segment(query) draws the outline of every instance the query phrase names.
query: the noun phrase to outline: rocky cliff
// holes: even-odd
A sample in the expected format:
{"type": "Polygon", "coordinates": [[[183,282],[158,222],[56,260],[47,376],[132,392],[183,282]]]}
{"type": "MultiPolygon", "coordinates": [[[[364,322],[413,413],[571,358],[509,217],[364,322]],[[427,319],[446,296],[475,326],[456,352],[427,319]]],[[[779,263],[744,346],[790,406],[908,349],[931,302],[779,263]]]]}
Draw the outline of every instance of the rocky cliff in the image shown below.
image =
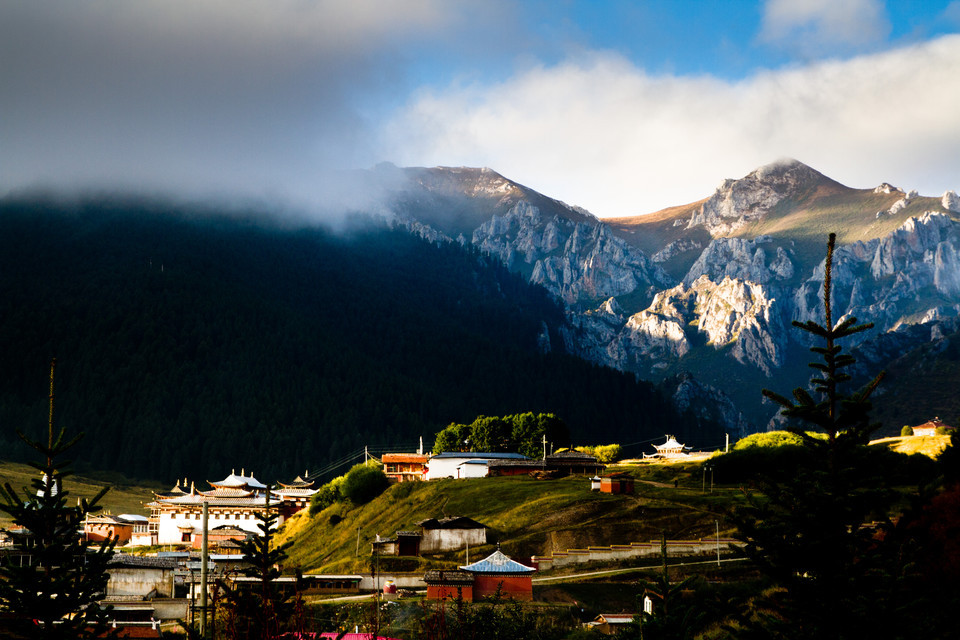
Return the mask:
{"type": "MultiPolygon", "coordinates": [[[[459,230],[437,211],[425,215],[407,206],[403,214],[416,231],[433,242],[456,236],[556,294],[567,305],[569,325],[563,336],[566,349],[593,361],[654,379],[687,372],[730,392],[741,382],[725,374],[724,367],[735,365],[772,382],[801,385],[809,374],[796,354],[804,354],[804,336],[790,328],[790,320],[822,320],[823,249],[828,229],[854,239],[837,248],[834,271],[834,307],[836,316],[853,315],[876,324],[875,332],[859,336],[864,353],[890,354],[890,343],[906,348],[928,339],[960,316],[960,225],[956,220],[960,200],[953,191],[933,199],[886,184],[871,190],[848,189],[798,161],[787,160],[764,166],[737,180],[725,180],[710,197],[694,207],[679,207],[676,219],[652,216],[648,225],[643,217],[611,226],[580,209],[542,196],[487,170],[421,170],[418,187],[435,200],[442,193],[448,209],[461,211],[470,208],[454,202],[454,195],[471,203],[475,225],[462,227],[468,217],[458,215],[459,230]],[[679,259],[684,275],[674,279],[659,265],[679,259]],[[869,350],[875,342],[889,348],[869,350]],[[646,253],[634,238],[644,239],[646,253]]],[[[746,410],[760,424],[765,424],[772,408],[758,405],[746,410]]],[[[687,395],[698,393],[709,403],[711,394],[689,383],[687,395]]]]}

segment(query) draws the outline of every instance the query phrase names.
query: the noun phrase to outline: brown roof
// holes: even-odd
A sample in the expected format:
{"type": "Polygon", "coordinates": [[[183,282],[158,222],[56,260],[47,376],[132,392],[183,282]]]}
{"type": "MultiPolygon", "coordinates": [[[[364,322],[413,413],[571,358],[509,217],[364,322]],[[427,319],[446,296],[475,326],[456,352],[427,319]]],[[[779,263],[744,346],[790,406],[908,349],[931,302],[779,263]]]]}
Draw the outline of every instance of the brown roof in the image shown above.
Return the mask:
{"type": "Polygon", "coordinates": [[[430,456],[426,454],[417,454],[395,453],[393,454],[383,454],[382,461],[384,464],[391,463],[426,463],[430,456]]]}

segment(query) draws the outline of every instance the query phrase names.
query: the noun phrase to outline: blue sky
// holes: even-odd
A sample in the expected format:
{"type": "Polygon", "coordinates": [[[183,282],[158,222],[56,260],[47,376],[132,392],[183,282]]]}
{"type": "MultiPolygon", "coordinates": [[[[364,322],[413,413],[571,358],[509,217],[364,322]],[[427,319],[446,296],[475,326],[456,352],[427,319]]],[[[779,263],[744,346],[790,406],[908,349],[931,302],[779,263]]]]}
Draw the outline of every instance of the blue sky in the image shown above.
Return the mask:
{"type": "Polygon", "coordinates": [[[385,160],[401,165],[487,166],[533,188],[606,217],[640,214],[706,197],[722,181],[783,157],[794,157],[852,187],[870,187],[885,181],[932,196],[960,187],[960,0],[921,2],[869,0],[666,1],[480,0],[107,0],[33,2],[0,0],[0,192],[32,187],[124,189],[182,195],[268,198],[324,213],[343,205],[339,169],[367,168],[385,160]]]}

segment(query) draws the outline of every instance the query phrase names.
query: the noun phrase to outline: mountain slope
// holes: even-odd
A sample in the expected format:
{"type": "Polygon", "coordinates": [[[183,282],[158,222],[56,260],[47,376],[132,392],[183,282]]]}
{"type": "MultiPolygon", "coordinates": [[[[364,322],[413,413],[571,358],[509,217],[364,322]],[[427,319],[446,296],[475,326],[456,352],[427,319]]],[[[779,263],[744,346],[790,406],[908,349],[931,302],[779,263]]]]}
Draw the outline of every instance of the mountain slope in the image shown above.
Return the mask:
{"type": "Polygon", "coordinates": [[[46,426],[46,375],[50,357],[58,357],[57,423],[88,432],[77,458],[92,467],[168,481],[186,475],[212,478],[232,467],[251,469],[266,481],[312,470],[365,446],[415,446],[452,421],[471,422],[476,416],[547,410],[563,417],[577,442],[642,440],[659,436],[680,418],[650,385],[562,354],[563,308],[541,288],[528,285],[493,259],[455,244],[426,242],[402,229],[361,221],[339,235],[317,228],[285,228],[233,217],[150,201],[96,198],[66,202],[38,199],[0,202],[0,449],[5,457],[17,454],[16,428],[36,435],[46,426]]]}
{"type": "MultiPolygon", "coordinates": [[[[761,167],[740,179],[726,179],[709,198],[644,216],[607,220],[576,220],[563,213],[575,211],[555,201],[550,213],[544,213],[529,190],[506,188],[512,195],[473,220],[480,223],[470,235],[461,231],[460,242],[472,244],[564,300],[571,328],[564,333],[566,348],[593,361],[656,380],[691,374],[715,387],[704,398],[720,390],[735,398],[758,427],[767,423],[773,409],[760,403],[756,389],[764,385],[789,389],[806,383],[806,343],[789,328],[792,320],[816,319],[823,309],[818,297],[826,236],[832,231],[838,233],[835,310],[877,323],[876,331],[862,338],[865,348],[897,331],[896,344],[909,351],[925,341],[905,329],[919,323],[926,326],[926,336],[960,314],[960,197],[949,191],[940,198],[926,197],[884,183],[874,189],[850,189],[796,160],[783,160],[761,167]]],[[[403,215],[420,220],[442,219],[442,212],[411,207],[403,215]]],[[[450,184],[459,182],[463,171],[436,170],[450,184]]]]}

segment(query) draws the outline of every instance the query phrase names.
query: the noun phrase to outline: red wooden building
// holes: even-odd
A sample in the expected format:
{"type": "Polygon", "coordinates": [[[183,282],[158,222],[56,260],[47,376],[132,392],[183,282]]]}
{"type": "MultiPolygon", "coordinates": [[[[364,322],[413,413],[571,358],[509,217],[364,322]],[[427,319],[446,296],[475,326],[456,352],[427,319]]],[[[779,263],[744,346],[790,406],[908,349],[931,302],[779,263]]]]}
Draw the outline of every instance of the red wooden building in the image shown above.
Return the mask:
{"type": "Polygon", "coordinates": [[[459,568],[474,576],[473,589],[473,597],[478,600],[488,596],[496,595],[498,588],[503,597],[517,600],[532,601],[532,574],[537,570],[513,560],[504,554],[499,549],[488,557],[478,562],[459,568]]]}

